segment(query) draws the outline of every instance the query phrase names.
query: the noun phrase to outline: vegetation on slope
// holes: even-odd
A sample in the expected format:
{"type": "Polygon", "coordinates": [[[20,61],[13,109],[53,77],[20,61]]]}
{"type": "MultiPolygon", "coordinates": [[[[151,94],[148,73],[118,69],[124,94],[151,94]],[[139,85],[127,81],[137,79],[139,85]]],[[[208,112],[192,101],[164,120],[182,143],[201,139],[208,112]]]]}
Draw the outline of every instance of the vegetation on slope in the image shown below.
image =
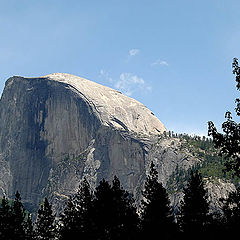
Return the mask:
{"type": "Polygon", "coordinates": [[[221,179],[232,182],[235,186],[239,186],[240,178],[233,174],[233,172],[227,171],[225,166],[226,160],[224,156],[220,156],[217,150],[215,149],[214,144],[211,138],[196,136],[191,136],[187,134],[176,134],[172,132],[164,133],[165,138],[176,138],[180,139],[181,143],[181,147],[188,150],[193,156],[195,156],[201,160],[200,163],[198,163],[191,168],[187,170],[177,167],[173,173],[170,177],[168,181],[168,190],[172,193],[181,189],[185,186],[186,182],[190,179],[190,174],[192,170],[194,171],[198,170],[204,178],[210,179],[221,179]]]}

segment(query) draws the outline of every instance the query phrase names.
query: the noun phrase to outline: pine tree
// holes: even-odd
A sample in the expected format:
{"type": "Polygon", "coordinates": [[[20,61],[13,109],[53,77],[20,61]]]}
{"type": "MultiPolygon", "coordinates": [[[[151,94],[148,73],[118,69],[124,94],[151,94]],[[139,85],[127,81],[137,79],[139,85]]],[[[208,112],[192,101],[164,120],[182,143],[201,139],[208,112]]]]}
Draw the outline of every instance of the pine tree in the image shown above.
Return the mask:
{"type": "Polygon", "coordinates": [[[173,237],[176,232],[176,226],[174,222],[174,219],[170,205],[170,203],[166,189],[164,188],[162,184],[158,182],[158,174],[153,163],[151,163],[150,169],[150,173],[147,177],[145,184],[145,188],[142,193],[143,197],[141,211],[141,225],[142,231],[144,238],[155,238],[161,234],[161,239],[169,239],[173,237]]]}
{"type": "Polygon", "coordinates": [[[139,222],[139,218],[137,214],[137,210],[135,204],[134,198],[126,190],[125,191],[121,185],[120,180],[115,176],[112,182],[112,187],[111,187],[113,194],[113,200],[115,211],[115,231],[114,229],[115,235],[115,239],[128,239],[130,240],[137,239],[138,233],[139,222]]]}
{"type": "Polygon", "coordinates": [[[34,233],[32,219],[30,212],[29,214],[28,212],[27,217],[24,227],[25,233],[25,240],[33,240],[34,238],[34,233]]]}
{"type": "Polygon", "coordinates": [[[188,182],[187,186],[184,190],[184,196],[183,200],[181,204],[179,222],[184,235],[188,238],[195,236],[202,237],[207,234],[207,230],[209,226],[210,219],[208,197],[207,192],[204,187],[203,179],[198,171],[195,172],[191,171],[191,176],[188,182]]]}
{"type": "Polygon", "coordinates": [[[73,198],[70,196],[66,204],[66,206],[62,215],[61,216],[60,220],[62,225],[60,232],[60,238],[61,240],[68,239],[74,239],[74,236],[77,236],[77,226],[78,228],[77,221],[77,215],[76,208],[73,201],[73,198]]]}
{"type": "Polygon", "coordinates": [[[113,220],[113,216],[112,212],[114,211],[113,207],[111,186],[104,178],[99,184],[96,189],[95,193],[94,206],[94,211],[93,216],[94,216],[93,220],[94,228],[94,234],[96,238],[96,239],[103,240],[103,239],[110,240],[112,225],[113,220]]]}
{"type": "Polygon", "coordinates": [[[11,205],[9,201],[5,196],[3,197],[0,209],[0,239],[16,240],[23,240],[28,239],[26,236],[26,220],[25,222],[26,211],[21,201],[20,193],[17,191],[15,195],[15,199],[11,205]]]}
{"type": "Polygon", "coordinates": [[[86,178],[84,178],[75,197],[75,201],[77,212],[79,231],[81,234],[82,239],[91,239],[92,237],[93,227],[92,223],[93,201],[94,197],[90,187],[90,185],[86,178]]]}
{"type": "Polygon", "coordinates": [[[94,225],[94,230],[96,239],[103,240],[134,239],[137,233],[138,219],[136,212],[136,208],[134,207],[133,200],[129,193],[127,191],[123,190],[117,177],[115,177],[112,183],[112,186],[106,181],[103,179],[100,183],[98,187],[96,188],[94,204],[94,213],[93,217],[94,225]]]}
{"type": "Polygon", "coordinates": [[[2,199],[0,209],[0,239],[7,239],[12,240],[13,238],[13,234],[14,228],[12,222],[13,217],[12,216],[12,208],[10,207],[9,200],[8,200],[5,195],[2,199]]]}
{"type": "Polygon", "coordinates": [[[36,224],[35,234],[36,234],[38,240],[50,240],[55,239],[56,232],[55,217],[53,214],[51,205],[49,203],[46,197],[44,201],[41,205],[39,211],[38,209],[38,214],[36,224]]]}
{"type": "Polygon", "coordinates": [[[78,191],[74,196],[69,198],[65,209],[61,217],[62,228],[61,229],[61,239],[91,239],[93,230],[92,227],[92,213],[93,195],[90,189],[90,185],[85,178],[81,183],[78,191]]]}
{"type": "Polygon", "coordinates": [[[17,191],[15,195],[15,198],[13,203],[12,212],[12,223],[14,227],[14,229],[13,234],[15,239],[21,240],[25,240],[25,218],[26,212],[21,201],[20,193],[17,191]]]}

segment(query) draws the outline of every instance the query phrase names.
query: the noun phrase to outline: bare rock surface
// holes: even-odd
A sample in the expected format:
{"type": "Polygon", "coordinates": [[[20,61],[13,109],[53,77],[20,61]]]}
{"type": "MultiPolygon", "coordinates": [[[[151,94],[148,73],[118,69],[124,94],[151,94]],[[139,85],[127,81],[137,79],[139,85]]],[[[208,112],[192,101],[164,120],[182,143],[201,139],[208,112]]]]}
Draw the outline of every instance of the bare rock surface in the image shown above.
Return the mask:
{"type": "Polygon", "coordinates": [[[124,188],[134,193],[139,198],[150,162],[154,161],[159,173],[159,179],[165,186],[177,167],[187,169],[200,161],[187,150],[182,148],[182,143],[177,139],[160,138],[162,134],[166,129],[150,110],[137,101],[124,95],[117,91],[82,78],[68,74],[57,73],[35,78],[13,77],[7,80],[0,102],[0,196],[5,194],[12,199],[16,190],[20,191],[25,206],[31,210],[36,210],[43,197],[47,197],[59,210],[69,195],[75,193],[81,180],[86,176],[93,189],[103,177],[109,181],[117,174],[124,188]]]}
{"type": "Polygon", "coordinates": [[[87,101],[90,106],[94,109],[96,114],[104,125],[118,129],[132,131],[138,133],[147,134],[157,134],[161,133],[167,129],[164,126],[154,114],[147,108],[142,104],[134,99],[128,97],[117,91],[105,86],[96,83],[83,78],[78,77],[70,74],[59,73],[55,73],[43,77],[51,80],[64,83],[69,85],[72,90],[76,92],[81,98],[87,101]]]}
{"type": "Polygon", "coordinates": [[[145,172],[145,143],[136,137],[142,135],[147,139],[166,130],[163,124],[144,105],[133,99],[125,96],[117,91],[82,78],[68,74],[58,73],[36,78],[13,77],[7,80],[0,104],[0,195],[6,194],[12,198],[16,190],[20,191],[23,201],[31,208],[36,208],[44,196],[48,197],[54,202],[75,192],[82,178],[86,177],[94,188],[102,178],[110,179],[115,175],[119,176],[123,186],[133,192],[145,172]]]}

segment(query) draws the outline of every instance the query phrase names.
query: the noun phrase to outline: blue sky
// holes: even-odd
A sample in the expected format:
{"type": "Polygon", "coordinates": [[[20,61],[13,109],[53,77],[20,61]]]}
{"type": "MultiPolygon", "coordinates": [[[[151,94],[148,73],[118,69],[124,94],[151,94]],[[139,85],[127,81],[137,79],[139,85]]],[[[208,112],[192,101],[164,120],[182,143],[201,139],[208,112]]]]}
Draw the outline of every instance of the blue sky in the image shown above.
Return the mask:
{"type": "Polygon", "coordinates": [[[207,121],[212,120],[219,126],[223,122],[225,111],[235,109],[234,100],[238,95],[232,73],[231,64],[234,57],[240,57],[240,0],[234,0],[126,0],[0,0],[0,91],[2,92],[6,79],[14,75],[19,75],[29,77],[40,76],[56,72],[64,72],[74,74],[116,89],[138,100],[152,110],[168,129],[180,133],[207,134],[207,121]]]}

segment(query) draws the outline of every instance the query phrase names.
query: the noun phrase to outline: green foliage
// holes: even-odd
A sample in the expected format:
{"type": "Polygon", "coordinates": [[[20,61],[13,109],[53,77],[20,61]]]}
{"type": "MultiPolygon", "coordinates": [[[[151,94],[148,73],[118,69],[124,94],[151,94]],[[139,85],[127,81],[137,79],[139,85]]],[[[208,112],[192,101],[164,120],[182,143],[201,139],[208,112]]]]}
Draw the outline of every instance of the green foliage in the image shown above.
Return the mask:
{"type": "MultiPolygon", "coordinates": [[[[220,155],[224,155],[226,160],[225,165],[226,169],[234,175],[240,177],[240,147],[239,149],[240,143],[240,123],[233,121],[232,117],[231,112],[227,111],[225,115],[225,121],[222,125],[222,129],[223,133],[218,132],[213,122],[211,121],[208,122],[208,132],[209,136],[212,136],[215,147],[219,149],[220,155]]],[[[232,66],[233,68],[233,74],[236,76],[237,88],[240,92],[240,67],[238,61],[238,59],[234,58],[232,66]]],[[[235,100],[236,104],[236,109],[235,107],[236,116],[240,117],[240,99],[238,98],[235,100]]]]}
{"type": "Polygon", "coordinates": [[[186,141],[188,147],[195,147],[193,148],[206,151],[210,151],[214,149],[213,147],[212,140],[203,136],[204,137],[196,136],[191,136],[187,134],[178,134],[178,138],[179,138],[186,141]]]}
{"type": "Polygon", "coordinates": [[[196,169],[197,168],[193,167],[187,170],[180,168],[177,166],[175,170],[171,175],[167,183],[167,189],[169,194],[174,194],[174,193],[182,191],[186,185],[190,178],[190,174],[192,170],[196,169]]]}
{"type": "MultiPolygon", "coordinates": [[[[236,185],[238,185],[240,181],[240,178],[232,174],[232,172],[226,171],[226,160],[225,156],[219,156],[219,155],[215,148],[214,143],[210,138],[196,136],[192,136],[185,134],[178,134],[178,138],[179,138],[184,149],[190,151],[192,155],[200,159],[200,163],[197,164],[190,169],[186,170],[177,167],[173,174],[169,177],[168,186],[173,186],[175,184],[179,185],[178,190],[182,188],[189,179],[191,170],[198,170],[201,174],[203,178],[217,178],[224,179],[230,181],[236,185]]],[[[170,191],[174,190],[170,187],[170,191]]]]}

